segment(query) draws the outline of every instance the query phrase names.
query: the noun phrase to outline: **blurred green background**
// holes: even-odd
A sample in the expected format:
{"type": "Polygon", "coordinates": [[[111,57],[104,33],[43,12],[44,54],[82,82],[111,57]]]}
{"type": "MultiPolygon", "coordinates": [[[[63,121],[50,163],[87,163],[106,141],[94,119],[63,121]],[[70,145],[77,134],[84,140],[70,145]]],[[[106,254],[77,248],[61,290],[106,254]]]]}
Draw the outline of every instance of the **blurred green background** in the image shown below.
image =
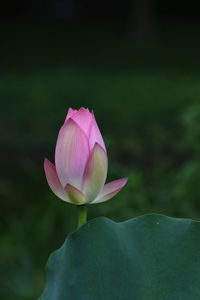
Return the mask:
{"type": "Polygon", "coordinates": [[[146,213],[160,213],[175,217],[184,217],[200,220],[200,71],[199,17],[196,11],[199,7],[194,0],[190,10],[184,0],[180,9],[177,1],[164,1],[162,6],[155,7],[156,1],[143,1],[141,6],[133,6],[134,17],[129,13],[130,1],[125,1],[123,8],[112,1],[106,12],[106,2],[98,9],[98,4],[92,5],[91,1],[80,2],[66,1],[51,1],[51,4],[63,2],[55,14],[43,0],[37,7],[31,1],[25,9],[16,4],[12,10],[7,3],[1,13],[1,42],[0,97],[1,101],[0,118],[1,168],[0,191],[1,200],[0,271],[0,298],[7,300],[33,300],[38,298],[44,288],[45,278],[45,265],[50,253],[60,247],[67,235],[76,228],[76,207],[65,203],[54,196],[47,184],[43,168],[43,159],[47,156],[53,163],[56,139],[69,107],[78,109],[82,106],[94,110],[96,119],[106,144],[109,160],[108,181],[128,176],[128,183],[118,195],[107,203],[89,206],[89,219],[104,215],[118,222],[146,213]]]}

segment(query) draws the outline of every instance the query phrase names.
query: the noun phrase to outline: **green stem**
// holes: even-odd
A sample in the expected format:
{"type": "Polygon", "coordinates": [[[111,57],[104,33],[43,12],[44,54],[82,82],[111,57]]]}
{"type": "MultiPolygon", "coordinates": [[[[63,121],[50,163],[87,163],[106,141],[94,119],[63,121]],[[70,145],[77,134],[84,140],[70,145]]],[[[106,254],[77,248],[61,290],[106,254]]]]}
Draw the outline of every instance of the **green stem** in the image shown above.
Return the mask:
{"type": "Polygon", "coordinates": [[[79,205],[77,206],[78,210],[78,222],[77,229],[82,226],[82,225],[86,223],[87,219],[87,205],[79,205]]]}

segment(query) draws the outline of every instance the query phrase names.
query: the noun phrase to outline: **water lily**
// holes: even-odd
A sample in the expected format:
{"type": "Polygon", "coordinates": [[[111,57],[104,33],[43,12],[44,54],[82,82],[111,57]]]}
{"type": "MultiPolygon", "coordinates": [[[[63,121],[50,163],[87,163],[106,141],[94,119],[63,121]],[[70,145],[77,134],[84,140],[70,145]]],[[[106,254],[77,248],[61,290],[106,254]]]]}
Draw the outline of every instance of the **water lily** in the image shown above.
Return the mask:
{"type": "Polygon", "coordinates": [[[105,184],[108,166],[108,160],[105,145],[95,119],[94,114],[87,109],[83,108],[76,110],[69,108],[65,121],[59,132],[55,153],[55,166],[46,158],[44,162],[44,167],[48,183],[53,192],[61,199],[67,202],[78,205],[89,204],[94,204],[106,201],[110,199],[120,191],[122,187],[126,184],[128,178],[119,179],[105,184]]]}

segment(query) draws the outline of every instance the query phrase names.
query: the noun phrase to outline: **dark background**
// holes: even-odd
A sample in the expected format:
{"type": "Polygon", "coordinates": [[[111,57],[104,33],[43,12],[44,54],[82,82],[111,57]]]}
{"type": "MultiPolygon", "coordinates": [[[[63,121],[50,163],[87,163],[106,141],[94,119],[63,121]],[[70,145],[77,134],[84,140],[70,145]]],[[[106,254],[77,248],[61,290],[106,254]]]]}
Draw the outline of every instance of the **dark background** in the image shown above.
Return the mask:
{"type": "Polygon", "coordinates": [[[0,97],[1,101],[0,118],[1,168],[0,191],[1,200],[0,223],[0,298],[7,300],[36,300],[43,289],[45,280],[44,266],[50,253],[61,246],[66,236],[76,228],[76,207],[68,204],[56,198],[49,188],[45,178],[43,167],[43,158],[48,157],[53,163],[56,139],[60,127],[63,123],[69,106],[77,109],[82,106],[93,109],[107,148],[109,160],[108,181],[128,176],[128,184],[115,198],[106,203],[89,207],[89,219],[103,215],[117,221],[121,221],[146,213],[162,213],[170,216],[200,219],[200,62],[199,58],[200,48],[200,3],[196,1],[158,1],[154,0],[128,1],[75,1],[71,0],[38,1],[8,1],[1,4],[0,15],[0,97]]]}

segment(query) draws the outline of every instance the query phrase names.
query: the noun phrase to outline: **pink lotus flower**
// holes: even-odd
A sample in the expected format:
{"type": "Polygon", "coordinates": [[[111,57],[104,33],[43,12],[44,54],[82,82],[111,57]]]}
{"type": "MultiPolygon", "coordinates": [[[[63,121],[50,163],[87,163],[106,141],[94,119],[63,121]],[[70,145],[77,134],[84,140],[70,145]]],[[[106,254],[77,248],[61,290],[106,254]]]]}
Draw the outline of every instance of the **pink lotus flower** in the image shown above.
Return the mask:
{"type": "Polygon", "coordinates": [[[70,108],[63,126],[61,127],[57,141],[55,155],[55,166],[46,158],[44,162],[44,167],[48,183],[53,192],[61,199],[68,202],[79,205],[89,203],[93,204],[103,202],[108,200],[118,193],[127,182],[127,178],[116,180],[106,184],[105,183],[107,175],[108,162],[105,145],[94,116],[93,111],[92,113],[87,109],[82,108],[78,111],[70,108]]]}

